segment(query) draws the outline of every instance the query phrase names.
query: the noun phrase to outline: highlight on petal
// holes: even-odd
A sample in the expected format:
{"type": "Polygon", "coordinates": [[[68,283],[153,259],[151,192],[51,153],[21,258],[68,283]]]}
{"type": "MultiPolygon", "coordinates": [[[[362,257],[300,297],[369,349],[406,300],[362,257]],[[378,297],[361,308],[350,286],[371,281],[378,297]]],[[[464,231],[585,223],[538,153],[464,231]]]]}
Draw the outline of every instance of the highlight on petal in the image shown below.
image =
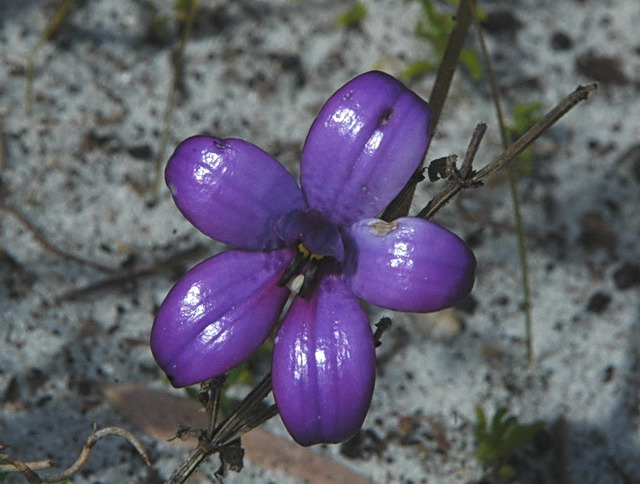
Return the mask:
{"type": "Polygon", "coordinates": [[[184,275],[171,290],[163,302],[155,319],[151,334],[151,348],[155,359],[168,376],[174,386],[179,387],[190,385],[220,375],[241,363],[266,339],[275,323],[288,296],[288,291],[276,284],[293,253],[289,248],[277,251],[264,253],[236,251],[223,252],[199,264],[184,275]]]}
{"type": "Polygon", "coordinates": [[[375,354],[373,336],[368,320],[358,301],[351,293],[342,280],[335,276],[326,276],[308,300],[296,297],[279,331],[275,342],[272,367],[273,393],[282,419],[291,436],[300,444],[306,446],[319,443],[337,443],[349,438],[359,430],[369,408],[375,380],[375,354]]]}
{"type": "Polygon", "coordinates": [[[378,219],[363,220],[350,226],[346,231],[348,259],[344,272],[346,282],[355,295],[371,303],[397,311],[430,312],[450,307],[470,293],[474,283],[476,262],[472,251],[459,237],[433,222],[413,217],[404,217],[388,223],[378,219]]]}
{"type": "Polygon", "coordinates": [[[219,241],[239,248],[251,250],[267,250],[280,247],[280,242],[272,232],[272,226],[279,217],[292,210],[306,208],[303,196],[294,179],[283,166],[267,153],[254,145],[239,139],[220,139],[203,136],[195,136],[183,141],[176,149],[169,161],[165,171],[165,179],[177,206],[187,219],[205,234],[219,241]]]}
{"type": "Polygon", "coordinates": [[[399,192],[422,161],[430,139],[431,112],[428,104],[393,77],[378,71],[371,71],[355,78],[343,86],[325,103],[309,131],[302,153],[301,172],[301,184],[309,206],[319,210],[333,222],[340,226],[347,226],[363,218],[372,217],[380,213],[399,192]]]}

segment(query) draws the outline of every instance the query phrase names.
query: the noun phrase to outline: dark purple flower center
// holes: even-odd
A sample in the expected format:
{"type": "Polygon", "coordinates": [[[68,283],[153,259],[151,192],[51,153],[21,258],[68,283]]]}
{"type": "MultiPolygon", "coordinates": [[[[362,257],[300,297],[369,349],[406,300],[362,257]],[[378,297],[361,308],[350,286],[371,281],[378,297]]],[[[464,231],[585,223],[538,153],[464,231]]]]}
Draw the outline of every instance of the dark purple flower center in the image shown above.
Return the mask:
{"type": "Polygon", "coordinates": [[[300,287],[295,289],[302,298],[306,297],[317,281],[320,274],[328,268],[344,260],[344,246],[341,234],[337,226],[315,209],[294,210],[284,216],[276,223],[275,230],[279,238],[288,246],[297,247],[297,253],[287,266],[283,275],[277,285],[284,286],[295,280],[298,276],[302,276],[302,283],[293,284],[300,287]]]}

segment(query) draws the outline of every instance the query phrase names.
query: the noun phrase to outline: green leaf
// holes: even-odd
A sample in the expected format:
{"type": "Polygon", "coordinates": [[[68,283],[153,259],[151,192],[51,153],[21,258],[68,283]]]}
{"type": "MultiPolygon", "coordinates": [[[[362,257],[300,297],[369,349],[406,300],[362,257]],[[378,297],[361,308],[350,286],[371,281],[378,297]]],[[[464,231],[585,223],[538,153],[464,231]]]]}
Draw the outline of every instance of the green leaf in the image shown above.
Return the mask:
{"type": "Polygon", "coordinates": [[[476,443],[476,457],[484,466],[492,468],[494,473],[502,477],[511,477],[515,476],[515,470],[507,464],[508,459],[532,439],[544,426],[544,422],[540,421],[527,424],[520,424],[516,416],[508,415],[508,411],[505,407],[497,409],[488,426],[486,414],[481,407],[475,406],[476,422],[474,428],[476,443]]]}
{"type": "MultiPolygon", "coordinates": [[[[420,39],[431,44],[438,58],[443,58],[449,35],[453,28],[455,22],[453,13],[440,13],[434,6],[432,0],[415,0],[419,2],[422,8],[423,17],[417,20],[415,25],[414,34],[420,39]]],[[[475,50],[469,49],[464,49],[461,54],[460,59],[460,63],[467,69],[473,80],[478,80],[482,78],[483,71],[479,56],[475,50]]],[[[415,68],[410,65],[405,71],[406,73],[405,79],[411,79],[417,77],[434,68],[434,63],[426,60],[415,61],[411,64],[425,63],[429,63],[430,67],[421,71],[416,75],[406,71],[410,71],[415,68]]],[[[449,0],[450,4],[457,5],[460,0],[449,0]]],[[[481,15],[478,11],[477,15],[481,15]]]]}
{"type": "Polygon", "coordinates": [[[476,441],[484,440],[488,432],[486,415],[483,409],[478,404],[475,408],[476,418],[476,423],[474,428],[476,441]]]}
{"type": "Polygon", "coordinates": [[[510,465],[506,464],[501,466],[500,466],[497,472],[497,476],[504,478],[511,478],[515,477],[515,469],[510,465]]]}
{"type": "MultiPolygon", "coordinates": [[[[514,106],[511,111],[512,122],[507,127],[507,132],[509,136],[515,139],[523,134],[541,118],[542,106],[540,102],[527,103],[519,103],[514,106]]],[[[531,145],[513,160],[513,166],[517,169],[519,174],[529,175],[533,173],[534,169],[535,151],[531,145]]]]}
{"type": "Polygon", "coordinates": [[[404,70],[398,76],[404,81],[409,81],[418,78],[428,72],[434,69],[434,64],[429,61],[425,59],[414,61],[408,64],[404,70]]]}
{"type": "Polygon", "coordinates": [[[524,103],[517,103],[512,109],[511,113],[513,121],[511,125],[509,125],[508,129],[515,134],[519,136],[527,130],[541,118],[542,103],[538,102],[533,102],[528,104],[524,103]]]}
{"type": "Polygon", "coordinates": [[[200,0],[174,0],[175,13],[177,20],[181,23],[186,24],[189,20],[190,15],[197,7],[200,0]]]}
{"type": "Polygon", "coordinates": [[[344,28],[351,28],[355,27],[360,24],[367,14],[367,10],[365,6],[359,2],[355,2],[351,7],[338,16],[337,21],[338,25],[344,28]]]}
{"type": "Polygon", "coordinates": [[[477,81],[481,79],[483,75],[483,71],[481,62],[478,54],[475,50],[469,49],[463,49],[460,55],[460,61],[465,67],[468,71],[474,81],[477,81]]]}

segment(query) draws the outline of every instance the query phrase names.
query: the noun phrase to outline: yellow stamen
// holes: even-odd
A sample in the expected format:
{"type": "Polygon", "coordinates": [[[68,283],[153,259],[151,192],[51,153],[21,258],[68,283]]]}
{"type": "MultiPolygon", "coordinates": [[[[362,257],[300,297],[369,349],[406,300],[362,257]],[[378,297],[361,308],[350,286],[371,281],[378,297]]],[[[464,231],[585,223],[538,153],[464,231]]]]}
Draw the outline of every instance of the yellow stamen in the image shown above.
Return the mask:
{"type": "Polygon", "coordinates": [[[299,251],[303,254],[305,258],[309,258],[311,260],[322,260],[325,256],[313,253],[306,248],[302,243],[299,243],[297,247],[299,251]]]}

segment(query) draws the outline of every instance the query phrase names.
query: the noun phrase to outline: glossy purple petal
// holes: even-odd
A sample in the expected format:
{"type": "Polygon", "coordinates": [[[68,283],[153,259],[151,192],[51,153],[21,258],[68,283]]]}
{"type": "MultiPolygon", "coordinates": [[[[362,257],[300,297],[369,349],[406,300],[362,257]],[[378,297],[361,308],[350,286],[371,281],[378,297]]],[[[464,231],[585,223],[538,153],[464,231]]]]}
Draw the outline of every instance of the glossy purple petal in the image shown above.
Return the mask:
{"type": "Polygon", "coordinates": [[[224,373],[239,364],[263,342],[271,331],[288,296],[288,290],[275,285],[294,252],[288,249],[264,253],[236,251],[224,252],[201,263],[185,274],[171,290],[162,304],[156,317],[151,334],[151,347],[154,357],[176,387],[191,385],[224,373]]]}
{"type": "Polygon", "coordinates": [[[416,312],[430,312],[440,310],[453,305],[471,291],[474,282],[476,262],[473,254],[466,244],[454,234],[432,222],[413,217],[405,217],[390,223],[377,219],[363,220],[346,229],[349,250],[344,275],[347,283],[355,295],[371,303],[394,310],[416,312]]]}
{"type": "Polygon", "coordinates": [[[358,431],[365,417],[371,400],[375,376],[375,352],[372,332],[367,318],[359,303],[342,281],[337,276],[326,276],[308,300],[296,298],[279,331],[275,342],[272,368],[274,396],[282,419],[292,437],[300,444],[305,446],[320,443],[336,443],[346,440],[358,431]]]}
{"type": "Polygon", "coordinates": [[[394,78],[381,72],[373,71],[358,76],[338,90],[325,104],[311,127],[302,152],[301,173],[302,187],[310,207],[320,210],[332,221],[340,226],[346,226],[361,219],[376,216],[396,196],[423,159],[429,140],[429,126],[431,114],[428,104],[394,78]]]}
{"type": "Polygon", "coordinates": [[[282,246],[272,230],[277,219],[291,210],[306,208],[306,203],[295,181],[283,166],[267,153],[250,143],[237,139],[219,139],[203,136],[196,136],[183,141],[176,149],[166,166],[165,177],[176,204],[185,217],[205,234],[217,240],[243,249],[254,250],[267,250],[282,246]]]}

